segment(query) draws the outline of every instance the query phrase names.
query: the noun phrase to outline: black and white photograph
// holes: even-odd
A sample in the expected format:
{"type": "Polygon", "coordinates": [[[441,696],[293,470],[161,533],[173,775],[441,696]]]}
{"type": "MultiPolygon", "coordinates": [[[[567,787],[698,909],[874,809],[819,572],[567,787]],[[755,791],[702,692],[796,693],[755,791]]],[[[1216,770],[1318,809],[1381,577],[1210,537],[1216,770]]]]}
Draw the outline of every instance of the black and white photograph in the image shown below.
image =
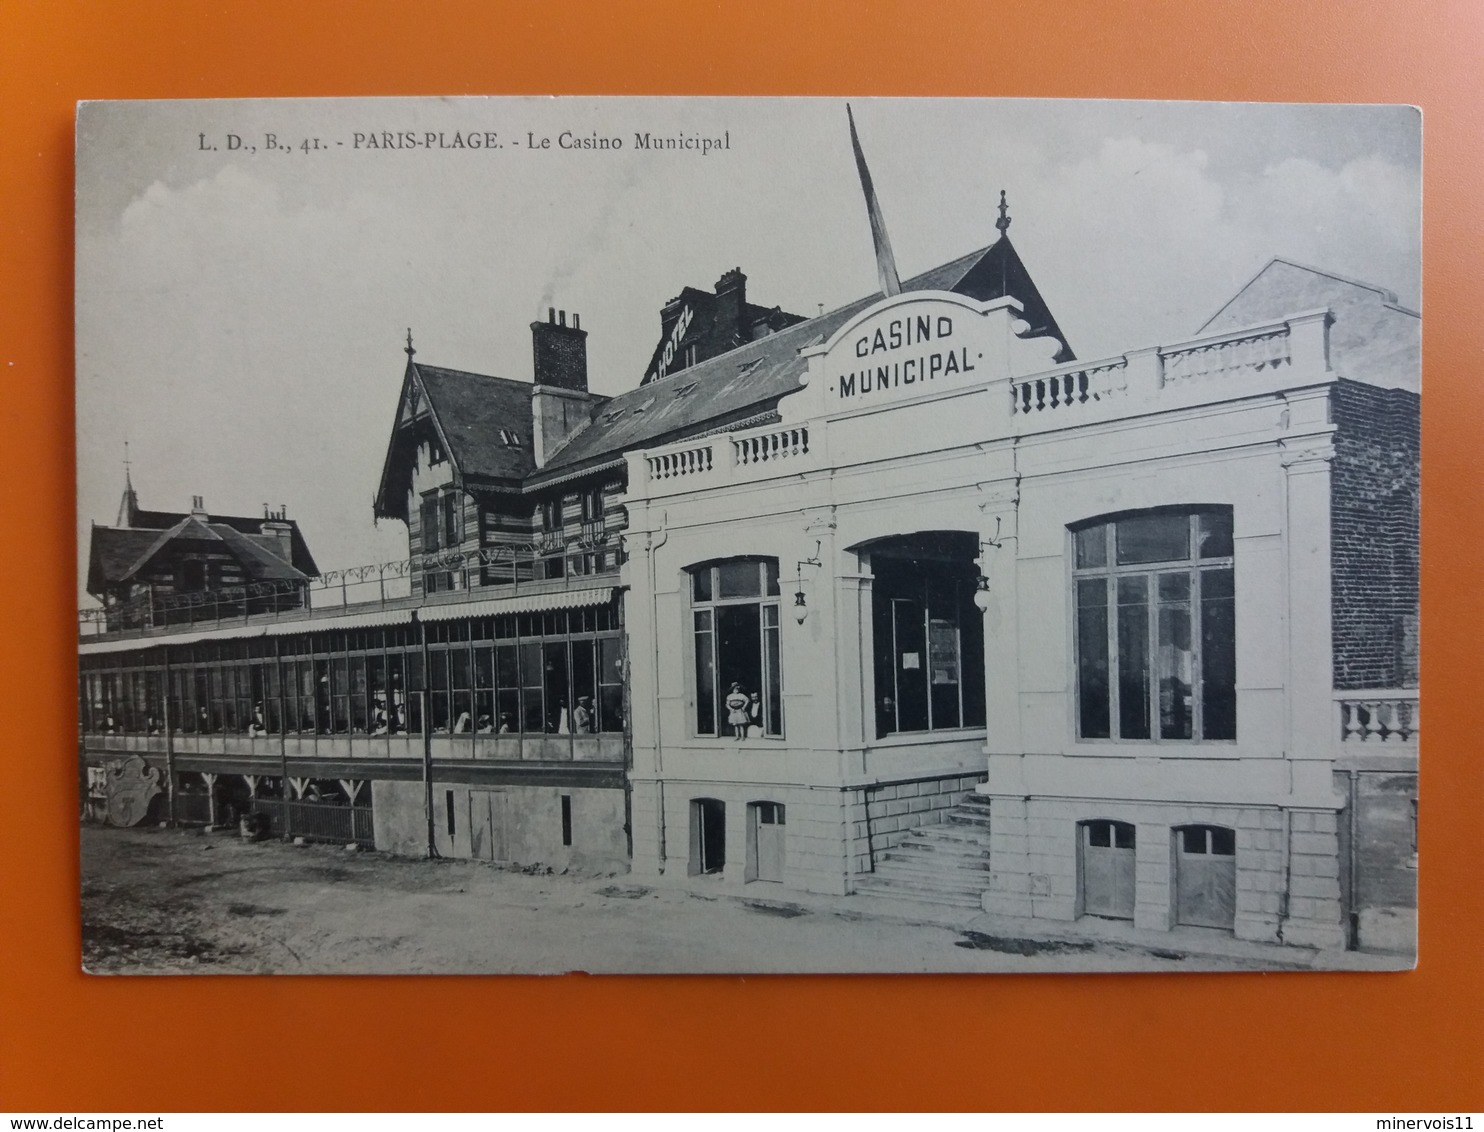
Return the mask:
{"type": "Polygon", "coordinates": [[[83,968],[92,974],[604,974],[1412,970],[1417,960],[1422,116],[1411,106],[854,98],[558,97],[87,102],[77,112],[76,274],[78,706],[83,968]]]}

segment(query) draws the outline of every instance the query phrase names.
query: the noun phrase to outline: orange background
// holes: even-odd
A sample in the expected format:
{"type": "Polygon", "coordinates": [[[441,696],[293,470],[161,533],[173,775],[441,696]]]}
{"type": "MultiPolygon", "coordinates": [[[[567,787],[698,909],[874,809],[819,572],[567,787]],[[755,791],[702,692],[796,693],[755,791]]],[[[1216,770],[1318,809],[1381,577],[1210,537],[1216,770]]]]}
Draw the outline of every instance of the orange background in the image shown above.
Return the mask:
{"type": "Polygon", "coordinates": [[[52,3],[10,0],[0,9],[0,333],[5,488],[0,497],[0,783],[0,1110],[670,1108],[1159,1108],[1463,1110],[1484,1108],[1479,710],[1471,681],[1479,678],[1481,476],[1469,458],[1484,439],[1478,213],[1484,205],[1484,4],[1459,2],[1270,2],[785,3],[379,2],[52,3]],[[1320,975],[775,978],[88,979],[80,974],[76,826],[71,263],[73,102],[83,98],[532,93],[992,95],[1415,103],[1425,109],[1424,663],[1428,721],[1421,857],[1421,969],[1408,975],[1320,975]]]}

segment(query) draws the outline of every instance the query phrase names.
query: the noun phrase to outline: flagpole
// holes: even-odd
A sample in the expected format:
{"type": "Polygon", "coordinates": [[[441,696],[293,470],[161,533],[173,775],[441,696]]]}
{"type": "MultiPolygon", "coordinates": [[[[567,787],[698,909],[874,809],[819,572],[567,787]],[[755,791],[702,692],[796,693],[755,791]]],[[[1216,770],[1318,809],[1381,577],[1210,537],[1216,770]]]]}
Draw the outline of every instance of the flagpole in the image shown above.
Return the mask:
{"type": "Polygon", "coordinates": [[[879,281],[882,293],[888,297],[900,294],[901,287],[883,215],[876,195],[856,129],[851,108],[847,102],[847,115],[853,151],[865,198],[868,217],[872,234],[879,281]]]}

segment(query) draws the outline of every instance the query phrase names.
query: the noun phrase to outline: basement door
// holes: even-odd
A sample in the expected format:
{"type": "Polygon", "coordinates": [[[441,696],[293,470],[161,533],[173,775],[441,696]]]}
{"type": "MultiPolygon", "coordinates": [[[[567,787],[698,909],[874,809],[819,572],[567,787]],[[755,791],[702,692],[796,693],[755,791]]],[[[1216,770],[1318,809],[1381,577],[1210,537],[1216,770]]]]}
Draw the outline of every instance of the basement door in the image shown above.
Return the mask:
{"type": "Polygon", "coordinates": [[[495,861],[507,861],[511,859],[509,838],[510,822],[510,796],[504,790],[470,790],[469,795],[469,822],[470,854],[472,858],[495,861]]]}
{"type": "Polygon", "coordinates": [[[1198,825],[1177,828],[1174,832],[1176,840],[1176,920],[1178,924],[1233,929],[1235,912],[1235,836],[1233,830],[1221,827],[1198,825]]]}
{"type": "Polygon", "coordinates": [[[1105,820],[1080,822],[1081,890],[1083,915],[1133,920],[1135,896],[1135,827],[1129,823],[1105,820]]]}
{"type": "Polygon", "coordinates": [[[778,803],[760,802],[749,805],[753,820],[754,880],[782,882],[785,857],[785,805],[778,803]]]}

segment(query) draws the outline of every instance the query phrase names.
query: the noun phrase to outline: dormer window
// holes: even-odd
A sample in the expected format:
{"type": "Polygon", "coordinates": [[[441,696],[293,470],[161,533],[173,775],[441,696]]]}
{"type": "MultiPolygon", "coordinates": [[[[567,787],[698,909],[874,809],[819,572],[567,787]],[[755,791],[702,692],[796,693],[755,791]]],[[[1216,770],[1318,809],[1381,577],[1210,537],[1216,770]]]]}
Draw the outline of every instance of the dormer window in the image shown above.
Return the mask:
{"type": "Polygon", "coordinates": [[[521,447],[520,437],[512,430],[507,428],[499,428],[498,433],[501,442],[508,447],[521,447]]]}
{"type": "Polygon", "coordinates": [[[624,415],[627,410],[620,408],[604,414],[604,419],[605,423],[612,423],[616,421],[624,415]]]}
{"type": "Polygon", "coordinates": [[[633,407],[633,413],[642,413],[648,410],[655,402],[655,398],[651,396],[640,404],[633,407]]]}
{"type": "Polygon", "coordinates": [[[673,389],[673,397],[680,398],[685,396],[692,392],[697,386],[698,382],[691,382],[673,389]]]}

